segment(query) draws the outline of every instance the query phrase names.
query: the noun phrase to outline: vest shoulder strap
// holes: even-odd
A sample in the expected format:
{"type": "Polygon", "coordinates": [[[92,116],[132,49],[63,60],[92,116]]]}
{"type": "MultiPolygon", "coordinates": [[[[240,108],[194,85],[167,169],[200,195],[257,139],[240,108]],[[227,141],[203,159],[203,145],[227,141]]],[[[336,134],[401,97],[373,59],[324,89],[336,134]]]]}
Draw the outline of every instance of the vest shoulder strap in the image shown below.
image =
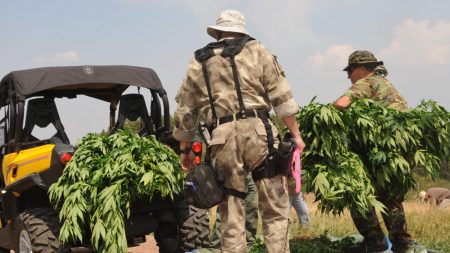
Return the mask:
{"type": "Polygon", "coordinates": [[[209,101],[211,108],[213,120],[212,128],[214,128],[217,120],[217,116],[214,105],[214,100],[212,96],[211,86],[207,69],[206,63],[211,57],[215,56],[214,49],[224,47],[220,56],[224,58],[229,57],[231,65],[238,98],[239,102],[240,111],[245,118],[245,105],[244,107],[241,91],[237,70],[236,65],[234,59],[235,55],[240,53],[247,42],[254,39],[248,36],[244,36],[236,39],[224,40],[216,42],[211,43],[204,47],[195,51],[195,57],[197,61],[201,63],[204,77],[208,93],[209,101]]]}
{"type": "Polygon", "coordinates": [[[224,45],[223,41],[217,41],[219,42],[214,42],[210,43],[204,47],[195,51],[195,59],[201,63],[205,62],[215,55],[214,50],[216,48],[220,48],[224,46],[223,43],[224,45]]]}
{"type": "Polygon", "coordinates": [[[225,43],[224,49],[221,54],[222,57],[232,57],[240,53],[247,42],[248,42],[255,39],[249,36],[245,36],[236,39],[228,40],[224,40],[224,45],[225,43]]]}
{"type": "Polygon", "coordinates": [[[245,36],[236,39],[232,39],[215,42],[210,43],[204,47],[195,51],[195,56],[196,60],[200,62],[200,63],[205,62],[215,55],[214,50],[215,48],[219,48],[223,47],[224,48],[221,54],[221,56],[225,58],[234,56],[240,53],[245,45],[249,41],[253,40],[255,39],[249,36],[245,36]]]}

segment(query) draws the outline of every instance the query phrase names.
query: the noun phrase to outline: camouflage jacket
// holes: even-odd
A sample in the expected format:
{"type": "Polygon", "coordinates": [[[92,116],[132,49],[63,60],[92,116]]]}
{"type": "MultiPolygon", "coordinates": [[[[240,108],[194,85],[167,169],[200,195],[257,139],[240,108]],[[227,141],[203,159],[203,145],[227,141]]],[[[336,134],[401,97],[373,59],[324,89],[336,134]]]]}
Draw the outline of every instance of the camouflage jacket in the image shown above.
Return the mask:
{"type": "Polygon", "coordinates": [[[375,101],[381,106],[395,109],[403,111],[409,109],[405,100],[395,88],[390,81],[382,76],[378,75],[371,74],[366,77],[359,80],[352,85],[343,95],[353,99],[356,98],[367,98],[371,99],[375,101]]]}
{"type": "MultiPolygon", "coordinates": [[[[252,40],[247,43],[239,54],[235,56],[236,66],[237,66],[243,100],[246,110],[257,109],[263,109],[268,112],[273,108],[278,117],[283,117],[295,114],[298,110],[298,106],[294,100],[289,84],[275,57],[262,45],[258,41],[252,40]]],[[[212,115],[206,85],[201,65],[194,57],[189,64],[186,76],[175,98],[178,104],[175,114],[175,125],[173,135],[178,141],[191,141],[195,134],[195,127],[198,118],[209,126],[213,123],[212,115]]],[[[220,54],[222,48],[214,49],[215,55],[206,62],[210,81],[215,110],[218,118],[229,115],[239,113],[239,104],[229,58],[223,58],[220,54]]]]}

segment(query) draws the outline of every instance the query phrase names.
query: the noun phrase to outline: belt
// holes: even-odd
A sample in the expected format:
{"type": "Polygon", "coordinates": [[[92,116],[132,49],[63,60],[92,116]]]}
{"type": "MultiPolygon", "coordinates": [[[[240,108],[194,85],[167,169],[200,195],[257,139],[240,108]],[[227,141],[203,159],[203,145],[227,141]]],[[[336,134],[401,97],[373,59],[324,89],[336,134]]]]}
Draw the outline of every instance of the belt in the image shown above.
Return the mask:
{"type": "MultiPolygon", "coordinates": [[[[250,110],[248,111],[244,111],[244,112],[231,115],[224,116],[219,118],[218,121],[218,125],[227,123],[232,121],[237,120],[248,118],[255,118],[259,117],[257,110],[250,110]]],[[[266,114],[268,115],[267,111],[266,114]]]]}

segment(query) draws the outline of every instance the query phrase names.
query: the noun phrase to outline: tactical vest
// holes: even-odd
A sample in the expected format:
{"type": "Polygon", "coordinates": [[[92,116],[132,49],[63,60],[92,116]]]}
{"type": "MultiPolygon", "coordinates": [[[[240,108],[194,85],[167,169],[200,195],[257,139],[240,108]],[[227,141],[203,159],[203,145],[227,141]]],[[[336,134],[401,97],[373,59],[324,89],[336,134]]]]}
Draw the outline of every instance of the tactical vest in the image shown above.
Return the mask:
{"type": "Polygon", "coordinates": [[[211,91],[211,86],[207,69],[206,63],[211,57],[215,56],[214,49],[223,48],[220,56],[224,58],[229,58],[231,66],[236,90],[239,103],[239,113],[240,118],[245,118],[247,117],[245,106],[243,102],[238,72],[236,67],[235,56],[240,53],[247,42],[255,39],[248,36],[244,36],[236,39],[228,39],[208,44],[206,47],[200,49],[195,52],[195,56],[196,60],[202,64],[202,70],[204,75],[205,81],[207,88],[209,100],[212,112],[213,120],[213,124],[212,128],[216,127],[217,120],[218,120],[214,105],[214,102],[211,91]]]}
{"type": "Polygon", "coordinates": [[[254,39],[248,36],[244,36],[236,39],[227,39],[222,41],[210,43],[205,47],[200,49],[195,52],[195,58],[202,65],[202,69],[207,89],[213,120],[213,124],[209,128],[210,134],[217,125],[217,123],[223,124],[236,119],[237,120],[253,117],[261,118],[267,133],[268,149],[269,153],[263,163],[252,172],[252,176],[255,181],[265,178],[270,178],[280,174],[286,174],[286,168],[280,168],[282,163],[286,163],[286,155],[292,156],[294,148],[292,141],[285,142],[281,142],[278,149],[274,147],[274,140],[272,128],[269,122],[270,118],[268,112],[262,109],[250,110],[246,109],[243,101],[240,82],[235,60],[235,56],[241,52],[246,43],[254,39]],[[233,78],[239,104],[239,112],[234,115],[229,115],[218,118],[215,109],[206,62],[212,57],[216,55],[214,49],[218,48],[224,48],[219,56],[229,59],[232,70],[233,78]]]}

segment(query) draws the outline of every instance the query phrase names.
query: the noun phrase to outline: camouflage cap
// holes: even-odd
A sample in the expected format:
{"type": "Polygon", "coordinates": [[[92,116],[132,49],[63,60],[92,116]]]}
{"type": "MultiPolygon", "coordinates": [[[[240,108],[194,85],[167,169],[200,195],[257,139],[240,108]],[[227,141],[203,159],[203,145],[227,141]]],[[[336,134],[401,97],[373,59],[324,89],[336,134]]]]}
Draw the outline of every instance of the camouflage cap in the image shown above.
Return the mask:
{"type": "Polygon", "coordinates": [[[216,25],[210,26],[207,29],[207,33],[214,38],[217,39],[217,31],[233,32],[238,33],[249,35],[249,32],[246,30],[245,25],[245,18],[243,14],[238,11],[232,10],[224,10],[219,16],[216,21],[216,25]]]}
{"type": "Polygon", "coordinates": [[[383,65],[383,61],[378,61],[374,54],[368,51],[359,50],[352,53],[349,57],[348,64],[343,70],[344,71],[348,71],[351,66],[358,65],[374,64],[375,65],[383,65]]]}

